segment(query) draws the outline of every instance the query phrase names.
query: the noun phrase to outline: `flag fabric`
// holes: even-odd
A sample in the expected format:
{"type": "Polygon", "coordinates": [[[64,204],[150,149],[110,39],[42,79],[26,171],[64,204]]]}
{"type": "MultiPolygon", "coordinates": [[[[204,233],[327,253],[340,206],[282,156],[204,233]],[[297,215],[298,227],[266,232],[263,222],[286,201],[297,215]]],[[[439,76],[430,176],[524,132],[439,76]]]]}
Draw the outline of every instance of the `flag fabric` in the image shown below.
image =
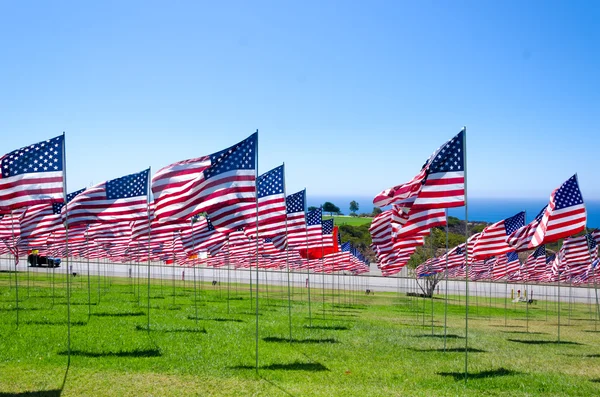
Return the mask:
{"type": "Polygon", "coordinates": [[[465,130],[463,129],[454,137],[447,142],[434,153],[424,166],[426,169],[426,174],[416,198],[411,207],[411,211],[441,208],[447,208],[464,206],[465,202],[465,187],[464,170],[465,166],[464,139],[465,130]]]}
{"type": "Polygon", "coordinates": [[[147,219],[148,215],[148,201],[147,203],[149,169],[140,172],[104,182],[87,189],[73,198],[69,204],[62,208],[63,219],[67,220],[69,226],[81,224],[87,224],[97,222],[128,222],[147,219]]]}
{"type": "Polygon", "coordinates": [[[410,210],[406,223],[399,228],[395,236],[396,239],[401,239],[409,237],[428,230],[434,227],[445,226],[446,224],[446,218],[445,209],[431,209],[427,210],[410,210]]]}
{"type": "Polygon", "coordinates": [[[64,134],[57,137],[21,148],[8,153],[0,158],[0,211],[7,212],[13,209],[44,203],[60,202],[64,201],[63,180],[64,134]]]}
{"type": "Polygon", "coordinates": [[[309,212],[306,216],[306,237],[305,235],[306,244],[303,248],[307,249],[316,248],[320,249],[322,244],[322,210],[320,207],[309,212]]]}
{"type": "Polygon", "coordinates": [[[481,235],[474,246],[474,257],[477,259],[485,259],[494,256],[498,256],[509,252],[514,249],[508,244],[507,240],[510,235],[525,225],[525,212],[521,212],[507,219],[505,219],[487,227],[481,232],[481,235]]]}
{"type": "Polygon", "coordinates": [[[257,132],[246,139],[226,149],[207,156],[178,162],[163,168],[156,173],[152,180],[152,190],[155,202],[157,219],[162,222],[172,220],[187,220],[198,213],[207,212],[211,217],[212,223],[217,230],[227,234],[252,223],[256,215],[256,159],[258,146],[257,132]]]}
{"type": "Polygon", "coordinates": [[[579,233],[585,229],[587,218],[585,205],[579,188],[577,175],[574,175],[558,188],[553,191],[550,197],[550,203],[546,208],[542,218],[535,231],[529,246],[530,248],[534,248],[540,245],[549,243],[579,233]]]}
{"type": "Polygon", "coordinates": [[[378,207],[383,207],[394,204],[396,205],[409,206],[413,203],[416,198],[418,193],[421,189],[423,181],[426,178],[427,170],[424,166],[421,171],[410,181],[404,184],[387,189],[378,194],[373,200],[373,204],[378,207]]]}
{"type": "MultiPolygon", "coordinates": [[[[286,226],[286,198],[284,192],[284,166],[282,165],[266,173],[259,176],[256,182],[258,197],[258,233],[261,238],[271,238],[276,236],[285,234],[286,226]]],[[[256,219],[245,228],[246,234],[250,237],[255,237],[257,228],[256,219]]]]}
{"type": "Polygon", "coordinates": [[[495,264],[492,269],[492,280],[498,280],[505,279],[511,276],[515,273],[519,271],[520,266],[520,262],[516,251],[512,251],[498,256],[495,264]]]}
{"type": "Polygon", "coordinates": [[[542,245],[537,248],[533,253],[528,256],[521,269],[521,279],[525,281],[529,280],[532,273],[534,273],[534,269],[544,265],[545,268],[546,260],[546,246],[542,245]]]}
{"type": "MultiPolygon", "coordinates": [[[[26,208],[25,212],[21,220],[21,226],[22,238],[26,241],[31,241],[34,239],[44,237],[45,240],[49,234],[64,228],[61,215],[61,211],[65,202],[55,202],[53,203],[38,204],[26,208]]],[[[67,194],[67,203],[71,202],[73,198],[84,191],[85,189],[80,190],[67,194]]]]}
{"type": "Polygon", "coordinates": [[[520,252],[528,250],[533,237],[538,226],[539,225],[546,210],[547,206],[544,206],[540,212],[536,216],[533,221],[526,225],[518,229],[509,235],[507,242],[515,251],[520,252]]]}

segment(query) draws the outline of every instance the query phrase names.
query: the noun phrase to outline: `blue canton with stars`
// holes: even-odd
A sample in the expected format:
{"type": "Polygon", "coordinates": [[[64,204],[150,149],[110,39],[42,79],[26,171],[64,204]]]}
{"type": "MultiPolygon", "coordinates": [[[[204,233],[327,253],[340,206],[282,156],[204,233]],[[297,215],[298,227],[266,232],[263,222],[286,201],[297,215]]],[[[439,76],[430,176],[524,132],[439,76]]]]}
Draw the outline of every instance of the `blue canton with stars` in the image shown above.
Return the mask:
{"type": "Polygon", "coordinates": [[[429,166],[428,173],[434,173],[457,172],[464,171],[464,158],[463,147],[464,131],[461,132],[441,147],[429,166]]]}
{"type": "Polygon", "coordinates": [[[309,212],[306,216],[306,222],[307,226],[311,226],[318,225],[322,224],[322,208],[318,208],[314,210],[309,212]]]}
{"type": "Polygon", "coordinates": [[[63,135],[46,141],[37,143],[11,152],[4,156],[0,162],[2,177],[6,178],[28,173],[63,171],[63,135]]]}
{"type": "Polygon", "coordinates": [[[305,211],[305,190],[301,191],[293,194],[286,197],[286,205],[287,213],[289,214],[297,212],[301,212],[305,211]]]}
{"type": "Polygon", "coordinates": [[[280,166],[272,170],[259,176],[257,180],[258,198],[261,198],[267,196],[279,194],[283,194],[284,190],[284,175],[283,166],[280,166]]]}
{"type": "Polygon", "coordinates": [[[334,220],[333,219],[329,219],[322,222],[322,234],[333,234],[334,222],[334,220]]]}
{"type": "MultiPolygon", "coordinates": [[[[64,207],[64,203],[60,202],[62,203],[53,203],[52,206],[53,210],[53,214],[60,214],[63,207],[64,207]]],[[[67,203],[71,201],[74,197],[85,191],[85,188],[74,192],[67,194],[67,203]]]]}
{"type": "Polygon", "coordinates": [[[555,257],[555,254],[552,254],[552,255],[546,258],[546,264],[550,263],[550,262],[554,261],[555,257]]]}
{"type": "Polygon", "coordinates": [[[558,210],[569,207],[577,205],[583,204],[583,200],[578,184],[576,176],[574,175],[561,186],[556,192],[554,198],[556,204],[555,209],[558,210]]]}
{"type": "Polygon", "coordinates": [[[533,254],[533,257],[537,258],[541,256],[546,256],[546,249],[545,245],[542,245],[536,249],[533,254]]]}
{"type": "Polygon", "coordinates": [[[352,247],[350,243],[351,242],[346,242],[342,244],[341,245],[341,251],[345,252],[349,252],[350,251],[352,247]]]}
{"type": "Polygon", "coordinates": [[[234,170],[251,170],[255,169],[255,162],[257,146],[257,132],[243,141],[229,148],[210,155],[211,166],[204,170],[204,175],[205,179],[209,179],[219,174],[234,170]]]}
{"type": "Polygon", "coordinates": [[[147,195],[148,189],[148,180],[149,168],[139,173],[129,175],[105,182],[107,199],[111,200],[129,198],[147,195]]]}
{"type": "Polygon", "coordinates": [[[508,262],[518,261],[518,254],[514,251],[512,251],[508,253],[507,252],[506,257],[508,262]]]}
{"type": "Polygon", "coordinates": [[[589,250],[595,250],[597,246],[597,243],[595,239],[592,234],[588,233],[586,234],[586,238],[589,250]]]}
{"type": "Polygon", "coordinates": [[[523,211],[511,217],[506,219],[504,223],[505,225],[506,234],[509,235],[525,225],[525,212],[523,211]]]}

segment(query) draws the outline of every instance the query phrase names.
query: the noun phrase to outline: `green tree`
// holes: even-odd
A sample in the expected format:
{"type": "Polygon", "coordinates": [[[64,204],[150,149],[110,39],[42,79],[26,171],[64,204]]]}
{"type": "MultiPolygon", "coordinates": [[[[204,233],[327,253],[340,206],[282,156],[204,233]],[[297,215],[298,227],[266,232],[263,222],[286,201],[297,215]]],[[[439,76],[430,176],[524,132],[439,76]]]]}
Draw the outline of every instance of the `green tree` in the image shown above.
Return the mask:
{"type": "Polygon", "coordinates": [[[314,206],[309,206],[308,209],[309,212],[315,210],[319,208],[315,206],[314,206]]]}
{"type": "Polygon", "coordinates": [[[354,200],[350,202],[349,208],[352,213],[356,213],[359,209],[359,204],[354,200]]]}
{"type": "Polygon", "coordinates": [[[380,207],[374,207],[372,212],[372,216],[375,217],[383,212],[380,207]]]}
{"type": "Polygon", "coordinates": [[[333,203],[329,202],[325,202],[322,207],[324,212],[329,212],[331,217],[335,213],[340,213],[340,208],[334,205],[333,203]]]}

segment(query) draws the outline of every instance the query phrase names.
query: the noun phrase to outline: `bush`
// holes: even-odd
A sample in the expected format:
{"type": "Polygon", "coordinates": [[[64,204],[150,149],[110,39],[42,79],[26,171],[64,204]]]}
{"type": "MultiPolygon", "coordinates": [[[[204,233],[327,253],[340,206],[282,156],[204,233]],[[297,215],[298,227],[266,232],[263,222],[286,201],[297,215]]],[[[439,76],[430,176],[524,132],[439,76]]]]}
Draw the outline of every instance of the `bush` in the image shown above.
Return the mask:
{"type": "Polygon", "coordinates": [[[354,212],[352,212],[348,215],[352,217],[357,217],[358,215],[354,212]]]}

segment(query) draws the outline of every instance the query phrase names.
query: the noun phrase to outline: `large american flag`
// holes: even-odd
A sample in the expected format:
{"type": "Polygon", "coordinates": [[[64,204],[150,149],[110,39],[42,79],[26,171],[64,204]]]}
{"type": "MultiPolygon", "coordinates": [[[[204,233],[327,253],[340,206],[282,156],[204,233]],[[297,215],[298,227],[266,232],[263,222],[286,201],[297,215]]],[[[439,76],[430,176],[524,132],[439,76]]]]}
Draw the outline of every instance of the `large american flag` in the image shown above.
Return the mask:
{"type": "Polygon", "coordinates": [[[514,249],[507,244],[507,237],[525,225],[525,212],[521,212],[511,217],[506,219],[505,219],[487,227],[481,232],[481,235],[474,246],[474,256],[478,259],[485,259],[494,256],[498,256],[509,252],[514,249]]]}
{"type": "MultiPolygon", "coordinates": [[[[286,226],[286,199],[284,191],[284,166],[282,165],[259,176],[256,181],[258,197],[258,233],[261,238],[271,238],[276,236],[285,234],[286,226]]],[[[255,221],[246,226],[245,231],[249,237],[256,237],[256,218],[255,221]]]]}
{"type": "Polygon", "coordinates": [[[464,141],[464,130],[461,130],[458,134],[447,142],[435,152],[425,165],[427,171],[421,188],[416,198],[411,207],[411,211],[440,208],[446,208],[463,206],[465,202],[464,171],[465,164],[464,141]]]}
{"type": "Polygon", "coordinates": [[[323,243],[322,218],[322,210],[320,207],[309,212],[306,216],[306,231],[305,238],[306,244],[304,248],[321,248],[323,243]]]}
{"type": "Polygon", "coordinates": [[[395,238],[400,239],[406,238],[428,230],[432,228],[446,225],[446,218],[445,209],[416,210],[410,210],[408,214],[408,218],[405,224],[400,227],[397,232],[395,238]]]}
{"type": "Polygon", "coordinates": [[[60,202],[64,200],[63,185],[63,177],[64,135],[21,148],[0,157],[0,211],[9,211],[13,209],[49,202],[60,202]]]}
{"type": "Polygon", "coordinates": [[[550,197],[550,202],[546,209],[540,222],[535,231],[529,247],[533,248],[542,244],[546,244],[578,233],[585,229],[587,218],[585,205],[578,184],[577,175],[574,175],[558,188],[553,191],[550,197]]]}
{"type": "Polygon", "coordinates": [[[418,193],[421,189],[423,181],[427,174],[427,170],[425,166],[412,180],[404,184],[387,189],[379,193],[373,200],[373,204],[378,207],[384,207],[393,204],[404,206],[410,206],[414,201],[418,193]]]}
{"type": "Polygon", "coordinates": [[[157,171],[152,180],[152,187],[156,208],[156,216],[159,221],[178,220],[186,220],[202,212],[209,213],[214,226],[219,232],[230,233],[253,222],[256,216],[256,189],[255,184],[256,176],[257,132],[248,138],[225,150],[206,156],[174,163],[157,171]]]}
{"type": "Polygon", "coordinates": [[[148,219],[148,183],[149,169],[140,172],[104,182],[87,189],[78,195],[66,206],[62,208],[63,220],[67,217],[69,226],[73,225],[100,222],[128,222],[148,219]]]}

